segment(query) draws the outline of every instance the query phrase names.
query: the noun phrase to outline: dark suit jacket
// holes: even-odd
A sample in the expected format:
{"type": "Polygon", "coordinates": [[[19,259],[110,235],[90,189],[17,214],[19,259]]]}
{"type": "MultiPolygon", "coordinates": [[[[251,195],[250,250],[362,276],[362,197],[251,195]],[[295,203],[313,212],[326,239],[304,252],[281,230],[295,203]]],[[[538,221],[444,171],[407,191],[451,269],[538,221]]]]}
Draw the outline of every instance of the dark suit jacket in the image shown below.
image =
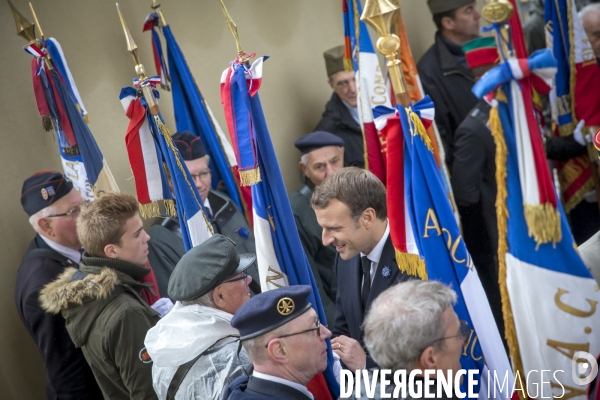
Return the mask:
{"type": "Polygon", "coordinates": [[[227,389],[223,397],[224,400],[250,400],[268,398],[296,400],[306,400],[310,398],[305,394],[289,386],[271,381],[262,379],[252,376],[243,375],[234,380],[227,389]]]}
{"type": "Polygon", "coordinates": [[[40,291],[44,286],[53,281],[68,267],[78,267],[75,263],[51,249],[37,234],[35,239],[29,245],[27,252],[42,248],[55,253],[53,258],[41,256],[27,259],[23,261],[18,271],[15,289],[15,301],[18,312],[24,325],[36,344],[46,367],[46,383],[47,399],[102,399],[102,395],[91,370],[85,359],[81,349],[75,347],[65,327],[65,320],[61,314],[53,315],[45,312],[40,305],[39,298],[40,291]]]}
{"type": "MultiPolygon", "coordinates": [[[[362,325],[365,313],[361,303],[362,271],[359,254],[346,262],[337,255],[334,267],[337,275],[338,287],[335,320],[332,332],[334,337],[344,335],[356,340],[365,348],[363,338],[364,334],[362,325]]],[[[382,253],[373,281],[367,303],[367,310],[378,295],[395,284],[415,278],[400,271],[395,258],[395,254],[390,235],[384,246],[382,253]],[[384,277],[383,271],[386,266],[390,268],[390,276],[384,277]]],[[[366,369],[379,367],[368,355],[366,369]]]]}

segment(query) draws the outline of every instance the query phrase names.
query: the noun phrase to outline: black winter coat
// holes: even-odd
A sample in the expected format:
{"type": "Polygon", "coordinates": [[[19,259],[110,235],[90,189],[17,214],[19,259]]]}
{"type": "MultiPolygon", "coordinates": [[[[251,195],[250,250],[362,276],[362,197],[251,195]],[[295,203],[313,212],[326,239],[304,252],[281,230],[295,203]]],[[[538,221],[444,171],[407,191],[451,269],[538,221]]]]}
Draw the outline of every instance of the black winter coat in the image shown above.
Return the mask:
{"type": "Polygon", "coordinates": [[[362,130],[359,124],[355,121],[347,108],[344,104],[339,96],[334,92],[330,100],[327,104],[321,120],[315,128],[315,131],[325,131],[336,135],[343,139],[345,144],[344,161],[344,166],[354,166],[364,168],[364,144],[362,130]]]}
{"type": "Polygon", "coordinates": [[[475,81],[471,71],[460,65],[445,43],[440,34],[436,33],[434,45],[424,54],[417,65],[418,70],[425,94],[430,96],[435,106],[435,121],[440,133],[446,155],[446,163],[451,167],[453,156],[454,132],[478,101],[471,91],[475,81]]]}

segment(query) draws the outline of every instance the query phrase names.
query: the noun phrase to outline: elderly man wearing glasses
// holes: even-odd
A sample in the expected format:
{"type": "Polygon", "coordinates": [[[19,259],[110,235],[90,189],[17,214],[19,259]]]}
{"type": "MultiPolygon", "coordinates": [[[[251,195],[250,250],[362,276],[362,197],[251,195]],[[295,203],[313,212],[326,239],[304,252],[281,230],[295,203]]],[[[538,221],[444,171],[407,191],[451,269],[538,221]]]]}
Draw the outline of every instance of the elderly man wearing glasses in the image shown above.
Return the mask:
{"type": "MultiPolygon", "coordinates": [[[[223,193],[212,189],[213,177],[210,167],[211,161],[199,137],[187,131],[175,133],[171,138],[178,149],[191,175],[202,201],[209,219],[215,232],[223,235],[233,240],[239,253],[256,253],[254,237],[243,214],[231,199],[223,193]]],[[[150,250],[149,259],[155,273],[160,293],[167,293],[167,286],[170,274],[181,257],[185,252],[177,218],[166,218],[159,224],[153,226],[149,232],[151,239],[149,243],[150,250]]],[[[257,267],[253,266],[248,272],[253,278],[251,289],[254,293],[260,293],[260,287],[257,267]]]]}
{"type": "Polygon", "coordinates": [[[250,376],[240,376],[229,387],[223,398],[229,400],[245,400],[271,398],[299,400],[313,399],[313,395],[308,391],[306,384],[318,373],[324,371],[327,366],[327,339],[331,337],[331,332],[319,322],[317,314],[308,300],[312,288],[304,285],[297,285],[264,292],[254,297],[239,309],[232,320],[232,326],[239,330],[242,344],[254,366],[254,370],[250,376]]]}
{"type": "Polygon", "coordinates": [[[57,171],[43,171],[35,174],[25,180],[22,190],[21,201],[24,211],[29,215],[29,222],[37,234],[28,247],[18,272],[15,291],[15,299],[18,312],[26,328],[36,343],[46,367],[46,390],[48,399],[66,398],[101,399],[102,395],[90,368],[85,360],[81,349],[75,347],[65,327],[65,319],[60,315],[47,314],[40,306],[39,297],[41,288],[56,279],[68,267],[77,267],[81,260],[81,245],[76,230],[76,221],[83,199],[70,181],[57,171]]]}
{"type": "MultiPolygon", "coordinates": [[[[365,342],[370,354],[380,367],[392,371],[405,370],[407,378],[412,370],[431,370],[442,371],[445,377],[450,369],[453,379],[455,374],[461,367],[460,359],[465,339],[469,336],[470,331],[465,321],[460,321],[453,308],[457,298],[456,293],[449,287],[439,282],[431,281],[410,280],[394,286],[381,293],[373,303],[365,319],[365,342]]],[[[365,380],[361,379],[362,387],[359,396],[350,397],[357,399],[366,399],[365,380]]],[[[375,391],[375,399],[385,398],[380,389],[379,379],[375,391]]],[[[437,393],[435,376],[431,375],[433,385],[428,389],[429,393],[437,393]]],[[[385,389],[385,393],[392,394],[396,388],[392,379],[390,384],[385,389]]],[[[418,390],[423,387],[423,375],[418,373],[419,383],[413,383],[418,390]]]]}
{"type": "Polygon", "coordinates": [[[175,268],[169,281],[169,296],[177,302],[172,311],[147,332],[145,342],[146,348],[153,361],[153,385],[159,399],[221,399],[223,392],[230,382],[251,368],[251,364],[244,350],[238,353],[240,332],[230,324],[234,313],[251,298],[249,286],[253,278],[245,273],[256,261],[255,254],[238,254],[236,246],[228,237],[216,234],[185,254],[175,268]]]}

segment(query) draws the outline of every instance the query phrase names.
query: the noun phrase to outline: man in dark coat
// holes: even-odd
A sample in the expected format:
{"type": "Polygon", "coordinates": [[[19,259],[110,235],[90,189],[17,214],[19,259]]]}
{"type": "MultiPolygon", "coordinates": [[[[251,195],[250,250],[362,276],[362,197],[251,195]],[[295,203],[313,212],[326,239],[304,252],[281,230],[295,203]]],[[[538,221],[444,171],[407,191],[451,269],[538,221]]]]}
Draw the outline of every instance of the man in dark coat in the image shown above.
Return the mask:
{"type": "Polygon", "coordinates": [[[336,253],[333,246],[324,246],[322,242],[322,229],[318,224],[314,210],[310,207],[310,201],[314,188],[323,182],[327,176],[343,167],[344,143],[340,138],[328,132],[317,131],[304,136],[295,142],[295,146],[303,153],[299,165],[305,177],[305,181],[300,188],[290,195],[290,202],[302,244],[311,267],[324,309],[328,323],[334,322],[335,313],[335,305],[337,290],[337,284],[333,268],[336,253]]]}
{"type": "Polygon", "coordinates": [[[345,71],[343,62],[344,52],[344,46],[338,46],[325,52],[324,56],[327,70],[328,81],[334,92],[330,100],[327,104],[321,120],[313,130],[318,131],[323,131],[332,133],[341,138],[345,143],[344,165],[364,168],[364,142],[357,105],[357,92],[354,71],[345,71]]]}
{"type": "Polygon", "coordinates": [[[102,399],[102,394],[86,361],[81,350],[75,347],[65,327],[65,319],[60,315],[47,314],[40,306],[39,295],[42,288],[54,280],[68,267],[77,267],[81,259],[80,251],[81,247],[76,231],[76,219],[83,200],[70,181],[57,171],[45,171],[33,175],[24,182],[22,191],[21,202],[32,226],[37,234],[28,247],[18,272],[15,290],[15,300],[18,312],[26,328],[38,347],[46,368],[46,385],[47,399],[102,399]]]}
{"type": "MultiPolygon", "coordinates": [[[[227,237],[235,243],[237,251],[241,253],[256,253],[256,249],[253,235],[244,216],[231,199],[223,193],[216,190],[211,190],[211,171],[209,167],[209,158],[199,137],[185,131],[176,133],[172,137],[174,143],[177,147],[194,181],[214,231],[227,237]]],[[[153,226],[150,230],[149,253],[150,262],[155,273],[160,293],[167,293],[168,281],[171,274],[181,256],[185,253],[178,221],[176,218],[167,218],[162,224],[153,226]]],[[[260,281],[256,264],[248,272],[252,277],[251,289],[255,294],[260,292],[260,281]]]]}
{"type": "Polygon", "coordinates": [[[469,41],[479,36],[479,24],[480,14],[476,11],[474,0],[428,0],[428,4],[437,28],[434,45],[424,54],[418,63],[417,67],[424,90],[431,98],[435,106],[435,121],[440,133],[446,156],[446,162],[451,169],[453,157],[454,134],[459,125],[476,104],[477,100],[471,91],[475,81],[472,73],[466,63],[466,59],[461,47],[469,41]]]}
{"type": "Polygon", "coordinates": [[[240,339],[255,369],[250,376],[242,375],[232,382],[222,398],[226,400],[250,400],[267,398],[297,400],[311,400],[315,398],[308,390],[306,386],[315,375],[325,370],[327,366],[327,339],[332,335],[326,326],[320,324],[317,314],[308,300],[312,288],[305,285],[295,285],[265,292],[253,297],[238,309],[231,321],[231,326],[239,330],[240,339]]]}
{"type": "Polygon", "coordinates": [[[323,229],[323,245],[334,245],[338,254],[335,261],[335,269],[337,276],[338,290],[336,302],[336,315],[332,330],[335,337],[332,341],[332,347],[349,370],[363,369],[366,365],[367,369],[376,367],[375,362],[364,354],[363,329],[363,320],[373,300],[382,292],[394,284],[411,279],[409,275],[400,270],[396,261],[387,218],[386,188],[372,172],[352,167],[347,167],[332,174],[320,185],[316,187],[311,202],[319,224],[323,229]]]}

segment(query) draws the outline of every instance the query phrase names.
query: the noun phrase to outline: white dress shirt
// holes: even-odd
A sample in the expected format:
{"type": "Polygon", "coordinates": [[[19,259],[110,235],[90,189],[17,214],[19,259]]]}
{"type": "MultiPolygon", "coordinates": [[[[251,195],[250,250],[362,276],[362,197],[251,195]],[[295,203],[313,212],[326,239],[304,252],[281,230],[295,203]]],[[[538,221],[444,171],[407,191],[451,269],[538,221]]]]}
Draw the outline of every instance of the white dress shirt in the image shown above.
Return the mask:
{"type": "MultiPolygon", "coordinates": [[[[386,222],[386,228],[382,237],[378,243],[369,254],[360,253],[360,257],[366,256],[371,263],[370,272],[371,285],[372,285],[379,263],[385,244],[389,236],[390,231],[389,224],[389,219],[386,222]]],[[[364,279],[364,277],[362,282],[361,280],[361,286],[364,279]]]]}
{"type": "Polygon", "coordinates": [[[78,251],[67,247],[57,243],[41,235],[40,236],[49,247],[65,257],[78,264],[81,262],[81,253],[78,251]]]}
{"type": "Polygon", "coordinates": [[[252,375],[258,378],[286,385],[295,389],[301,392],[310,398],[314,400],[314,396],[308,390],[305,386],[285,379],[278,377],[273,376],[258,372],[258,371],[254,370],[252,375]]]}

